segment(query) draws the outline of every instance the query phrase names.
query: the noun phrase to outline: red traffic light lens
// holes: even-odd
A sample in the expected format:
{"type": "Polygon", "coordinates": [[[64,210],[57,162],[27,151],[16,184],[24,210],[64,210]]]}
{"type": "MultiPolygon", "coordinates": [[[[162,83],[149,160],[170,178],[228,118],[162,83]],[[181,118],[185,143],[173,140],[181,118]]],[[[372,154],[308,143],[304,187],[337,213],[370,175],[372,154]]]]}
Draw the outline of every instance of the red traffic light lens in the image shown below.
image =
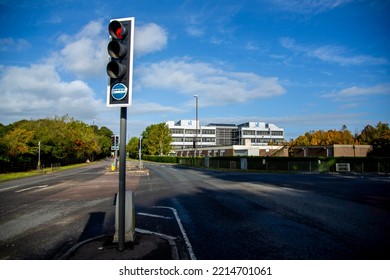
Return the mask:
{"type": "Polygon", "coordinates": [[[118,28],[116,31],[116,36],[120,39],[122,39],[122,28],[118,28]]]}
{"type": "Polygon", "coordinates": [[[123,39],[126,37],[127,33],[127,29],[123,26],[121,22],[115,20],[109,23],[109,33],[113,39],[123,39]]]}

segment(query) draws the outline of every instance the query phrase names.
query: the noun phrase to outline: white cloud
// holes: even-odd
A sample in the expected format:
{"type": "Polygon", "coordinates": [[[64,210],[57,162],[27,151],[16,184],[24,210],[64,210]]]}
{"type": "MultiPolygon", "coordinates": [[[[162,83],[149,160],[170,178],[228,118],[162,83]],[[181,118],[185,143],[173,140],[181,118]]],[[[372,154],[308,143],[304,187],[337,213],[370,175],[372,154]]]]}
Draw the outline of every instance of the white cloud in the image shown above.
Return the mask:
{"type": "Polygon", "coordinates": [[[31,46],[31,45],[27,40],[23,39],[4,38],[0,38],[0,51],[21,51],[29,49],[31,46]]]}
{"type": "Polygon", "coordinates": [[[366,55],[362,55],[348,56],[347,54],[349,51],[343,47],[335,45],[313,46],[306,46],[296,43],[294,39],[286,37],[288,38],[281,38],[280,43],[283,47],[292,51],[298,54],[302,53],[303,54],[309,57],[313,57],[322,61],[344,65],[377,65],[388,64],[387,58],[380,58],[366,55]]]}
{"type": "Polygon", "coordinates": [[[142,87],[160,88],[169,90],[186,95],[201,94],[202,98],[202,104],[205,106],[212,106],[241,103],[254,99],[260,98],[277,96],[285,93],[285,89],[279,84],[278,78],[274,77],[263,77],[253,73],[241,72],[230,72],[216,67],[210,64],[198,62],[191,62],[187,59],[175,59],[173,60],[166,60],[159,63],[148,64],[139,67],[137,74],[139,78],[138,84],[142,87]]]}
{"type": "MultiPolygon", "coordinates": [[[[105,71],[108,60],[107,48],[108,40],[107,28],[99,20],[90,22],[75,35],[61,34],[58,38],[58,44],[62,47],[57,51],[52,53],[49,59],[43,60],[41,64],[36,64],[24,67],[10,67],[0,65],[0,84],[2,99],[0,106],[0,122],[12,122],[25,118],[29,119],[68,114],[73,117],[83,120],[89,120],[94,118],[103,111],[107,110],[103,101],[97,98],[93,89],[87,84],[86,80],[95,77],[106,79],[105,71]],[[63,75],[65,70],[68,78],[74,76],[74,80],[65,81],[63,75]]],[[[151,23],[138,28],[137,44],[138,50],[141,55],[160,50],[167,44],[167,36],[165,30],[156,24],[151,23]]],[[[3,49],[10,48],[18,43],[25,48],[29,46],[27,40],[1,39],[0,42],[3,49]]],[[[148,104],[150,108],[154,108],[155,111],[172,110],[172,108],[159,107],[155,104],[148,104]]]]}
{"type": "Polygon", "coordinates": [[[273,4],[277,6],[280,9],[284,11],[302,14],[317,14],[325,12],[336,8],[346,4],[354,0],[315,0],[317,1],[309,0],[273,0],[273,4]]]}
{"type": "Polygon", "coordinates": [[[2,89],[2,101],[0,104],[0,117],[2,121],[6,120],[11,122],[23,118],[35,118],[69,114],[74,117],[84,119],[89,118],[93,118],[96,114],[104,105],[99,101],[95,99],[93,91],[87,84],[80,80],[76,80],[69,82],[62,82],[57,72],[53,65],[46,64],[38,64],[27,67],[3,67],[0,82],[0,86],[2,89]]]}
{"type": "Polygon", "coordinates": [[[107,61],[106,40],[104,40],[102,23],[98,21],[91,21],[80,32],[74,35],[61,34],[57,41],[63,46],[59,51],[52,53],[50,57],[39,64],[34,64],[23,67],[13,67],[5,66],[1,67],[0,85],[2,97],[0,108],[1,121],[11,122],[25,118],[36,118],[67,114],[80,119],[89,119],[94,117],[105,107],[102,101],[95,98],[95,94],[90,86],[78,78],[86,78],[103,74],[107,61]],[[72,74],[78,79],[64,81],[60,70],[64,70],[68,73],[72,74]]]}
{"type": "Polygon", "coordinates": [[[250,51],[255,51],[259,50],[259,49],[258,45],[251,41],[249,41],[248,43],[247,41],[245,48],[250,51]]]}
{"type": "Polygon", "coordinates": [[[94,91],[83,81],[79,79],[64,81],[59,70],[64,70],[79,78],[85,78],[99,75],[103,73],[107,60],[106,41],[103,36],[103,27],[100,21],[91,21],[80,32],[74,35],[60,35],[57,41],[64,46],[58,52],[54,53],[46,60],[41,63],[23,67],[1,67],[0,89],[2,87],[2,103],[0,104],[1,120],[11,122],[24,118],[36,118],[67,114],[80,119],[89,119],[95,117],[99,111],[105,108],[103,102],[96,99],[94,91]]]}
{"type": "Polygon", "coordinates": [[[135,39],[134,54],[140,56],[150,53],[154,52],[159,51],[166,47],[168,40],[166,30],[154,23],[150,23],[140,27],[136,27],[134,35],[135,39]]]}
{"type": "Polygon", "coordinates": [[[199,27],[192,25],[190,27],[189,25],[186,29],[187,34],[193,37],[202,37],[204,34],[205,33],[204,30],[199,27]]]}
{"type": "Polygon", "coordinates": [[[174,113],[182,113],[186,110],[181,109],[177,107],[170,106],[166,106],[159,104],[151,102],[143,102],[138,100],[134,100],[133,105],[129,113],[133,115],[152,114],[174,113]]]}
{"type": "Polygon", "coordinates": [[[390,84],[378,84],[380,85],[375,85],[371,87],[357,87],[355,86],[340,90],[341,91],[333,92],[322,95],[322,97],[334,98],[339,99],[347,99],[351,97],[373,96],[374,95],[390,95],[390,84]]]}
{"type": "Polygon", "coordinates": [[[225,43],[226,42],[221,39],[217,38],[214,36],[213,35],[210,39],[210,43],[216,45],[221,45],[225,43]]]}
{"type": "Polygon", "coordinates": [[[387,60],[384,58],[379,58],[371,56],[364,55],[350,56],[346,56],[347,51],[344,47],[328,45],[326,46],[319,47],[308,51],[307,54],[323,61],[331,62],[336,63],[343,65],[359,65],[366,64],[375,65],[386,64],[387,60]]]}
{"type": "Polygon", "coordinates": [[[66,70],[74,74],[78,77],[88,77],[95,76],[104,72],[105,66],[108,60],[107,47],[108,40],[104,34],[105,29],[100,21],[93,21],[88,24],[78,33],[72,36],[66,35],[59,36],[59,41],[65,45],[58,53],[54,54],[53,58],[55,62],[66,70]]]}
{"type": "MultiPolygon", "coordinates": [[[[74,74],[78,77],[83,78],[87,78],[105,74],[106,65],[108,61],[108,56],[107,49],[108,39],[107,28],[103,26],[102,21],[91,21],[78,33],[74,35],[62,34],[57,40],[64,45],[61,50],[52,56],[52,61],[69,72],[74,74]]],[[[161,27],[153,23],[151,23],[140,27],[136,27],[135,34],[135,48],[134,53],[139,56],[162,50],[166,46],[168,41],[166,31],[161,27]]]]}

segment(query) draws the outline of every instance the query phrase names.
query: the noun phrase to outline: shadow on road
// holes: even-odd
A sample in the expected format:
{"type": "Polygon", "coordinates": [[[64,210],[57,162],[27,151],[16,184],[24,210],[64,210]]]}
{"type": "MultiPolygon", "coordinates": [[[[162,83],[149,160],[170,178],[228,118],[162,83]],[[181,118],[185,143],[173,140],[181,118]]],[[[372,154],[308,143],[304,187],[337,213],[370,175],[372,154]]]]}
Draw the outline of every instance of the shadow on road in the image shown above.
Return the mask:
{"type": "Polygon", "coordinates": [[[80,242],[97,236],[103,234],[104,222],[105,217],[106,213],[104,212],[91,212],[93,213],[89,213],[89,217],[88,221],[85,226],[85,227],[78,240],[78,242],[80,242]]]}

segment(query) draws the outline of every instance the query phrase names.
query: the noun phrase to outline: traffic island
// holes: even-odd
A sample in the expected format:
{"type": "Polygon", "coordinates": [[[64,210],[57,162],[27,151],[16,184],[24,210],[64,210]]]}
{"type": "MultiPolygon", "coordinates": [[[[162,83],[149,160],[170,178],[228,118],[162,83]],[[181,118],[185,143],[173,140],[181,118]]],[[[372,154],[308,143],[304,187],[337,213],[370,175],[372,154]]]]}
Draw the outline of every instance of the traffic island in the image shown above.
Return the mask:
{"type": "Polygon", "coordinates": [[[174,241],[164,238],[154,234],[144,233],[137,232],[135,236],[135,242],[126,242],[124,250],[120,251],[118,248],[118,243],[113,243],[113,235],[106,235],[86,240],[72,247],[61,259],[68,260],[170,260],[179,259],[174,241]]]}

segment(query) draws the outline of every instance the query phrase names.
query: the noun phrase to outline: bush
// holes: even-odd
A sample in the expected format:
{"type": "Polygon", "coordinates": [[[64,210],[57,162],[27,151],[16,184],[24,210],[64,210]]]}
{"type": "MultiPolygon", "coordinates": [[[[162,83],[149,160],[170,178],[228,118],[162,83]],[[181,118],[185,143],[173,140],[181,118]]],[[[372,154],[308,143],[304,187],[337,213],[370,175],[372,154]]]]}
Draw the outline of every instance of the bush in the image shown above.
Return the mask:
{"type": "Polygon", "coordinates": [[[161,156],[147,155],[143,155],[142,158],[144,160],[156,162],[171,163],[179,163],[179,157],[171,156],[161,156]]]}

